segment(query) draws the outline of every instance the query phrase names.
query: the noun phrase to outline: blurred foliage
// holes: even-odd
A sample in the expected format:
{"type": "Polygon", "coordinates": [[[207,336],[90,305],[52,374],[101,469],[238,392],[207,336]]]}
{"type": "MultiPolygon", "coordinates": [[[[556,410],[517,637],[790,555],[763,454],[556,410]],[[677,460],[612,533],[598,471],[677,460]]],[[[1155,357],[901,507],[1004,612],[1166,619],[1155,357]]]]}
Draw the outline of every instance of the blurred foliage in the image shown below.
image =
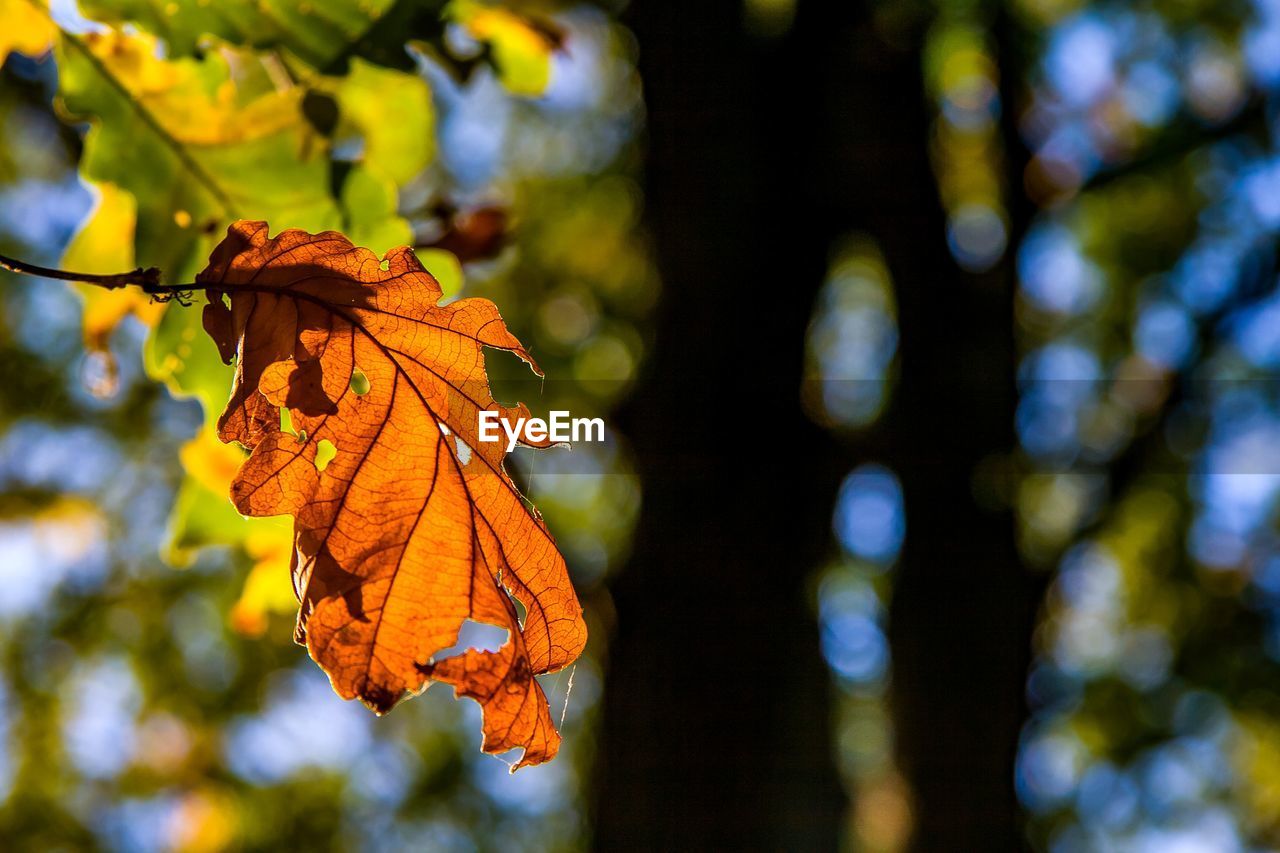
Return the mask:
{"type": "MultiPolygon", "coordinates": [[[[242,450],[217,443],[209,424],[224,404],[232,377],[200,328],[200,308],[154,304],[136,294],[3,276],[0,298],[0,577],[0,837],[10,849],[210,850],[314,845],[322,849],[572,849],[583,838],[579,781],[591,757],[589,733],[599,686],[598,650],[544,685],[567,736],[560,760],[508,777],[506,764],[478,752],[476,708],[435,690],[381,720],[338,699],[292,638],[289,529],[281,520],[240,518],[225,495],[242,450]]],[[[495,299],[551,377],[544,387],[500,382],[507,365],[492,361],[499,397],[605,417],[626,392],[642,353],[657,284],[638,224],[634,142],[640,107],[630,42],[608,17],[590,6],[413,2],[95,2],[42,4],[18,0],[2,5],[0,98],[0,252],[87,272],[158,266],[169,283],[190,282],[233,218],[261,218],[280,228],[341,229],[376,252],[415,243],[451,298],[472,293],[495,299]]],[[[591,618],[593,592],[625,551],[640,497],[625,449],[609,429],[610,441],[515,461],[560,540],[591,618]]]]}
{"type": "MultiPolygon", "coordinates": [[[[1280,8],[1273,0],[1012,0],[1002,3],[878,3],[885,29],[928,18],[921,69],[934,124],[929,145],[957,266],[980,277],[1010,259],[1017,270],[1018,449],[999,466],[1027,565],[1051,576],[1027,691],[1032,710],[1015,774],[1035,847],[1059,851],[1123,849],[1245,850],[1280,846],[1280,401],[1272,374],[1280,362],[1278,275],[1280,8]]],[[[243,521],[222,497],[237,451],[213,443],[203,415],[221,408],[229,376],[197,330],[197,313],[97,291],[78,303],[57,285],[8,279],[0,296],[0,571],[8,583],[0,605],[0,837],[27,848],[207,849],[296,845],[458,849],[523,844],[533,850],[578,846],[599,665],[589,658],[574,672],[563,759],[508,779],[457,718],[473,710],[428,694],[377,723],[336,699],[290,641],[291,599],[280,530],[243,521]]],[[[57,25],[31,0],[1,0],[0,245],[18,256],[93,271],[160,265],[172,281],[189,281],[233,216],[268,217],[274,226],[342,227],[376,250],[413,241],[450,292],[495,299],[551,377],[533,384],[498,357],[491,364],[499,398],[605,417],[634,381],[659,287],[637,224],[643,203],[635,179],[639,91],[629,36],[595,7],[456,3],[237,3],[81,3],[84,18],[56,5],[57,25]]],[[[823,647],[839,690],[837,747],[854,800],[849,839],[858,849],[900,850],[910,836],[912,797],[895,765],[884,620],[906,523],[895,473],[868,463],[847,476],[832,518],[841,550],[814,580],[823,647]]],[[[835,250],[808,336],[804,404],[818,422],[852,434],[876,423],[897,383],[894,285],[874,242],[855,234],[835,250]]],[[[625,553],[640,494],[624,447],[610,429],[610,443],[535,457],[517,454],[517,473],[549,518],[597,624],[610,618],[591,593],[625,553]]],[[[762,39],[786,34],[797,8],[790,0],[750,0],[743,23],[762,39]]],[[[553,703],[565,702],[568,677],[547,685],[553,703]]]]}
{"type": "Polygon", "coordinates": [[[251,0],[225,0],[216,4],[199,0],[183,0],[160,5],[142,0],[88,0],[80,4],[81,12],[90,19],[116,27],[131,24],[164,40],[170,55],[177,57],[199,53],[212,40],[258,49],[282,49],[317,68],[327,66],[344,53],[392,8],[392,0],[331,0],[321,6],[290,0],[255,2],[251,0]]]}
{"type": "MultiPolygon", "coordinates": [[[[1112,3],[1087,0],[1014,0],[1008,3],[936,3],[929,12],[922,70],[935,123],[929,145],[956,266],[980,277],[1008,257],[1017,271],[1015,319],[1020,346],[1016,452],[976,474],[1014,508],[1022,557],[1031,571],[1051,573],[1026,694],[1031,708],[1016,769],[1018,793],[1029,814],[1032,846],[1053,851],[1273,849],[1280,842],[1280,402],[1273,372],[1280,363],[1278,94],[1280,90],[1280,6],[1273,1],[1112,3]]],[[[840,751],[855,800],[849,837],[855,849],[900,850],[910,836],[910,796],[893,767],[891,717],[881,697],[891,669],[882,627],[896,556],[884,533],[906,524],[892,471],[865,464],[849,474],[835,507],[834,526],[842,551],[815,587],[826,655],[839,688],[840,751]]],[[[895,375],[896,320],[867,263],[836,253],[810,329],[806,404],[818,422],[854,433],[875,423],[895,375]]],[[[920,3],[881,6],[886,23],[926,15],[920,3]]],[[[857,237],[863,258],[875,259],[875,245],[857,237]]]]}
{"type": "Polygon", "coordinates": [[[1029,3],[1039,50],[1027,73],[1032,99],[1019,121],[1033,153],[1025,180],[1043,206],[1020,250],[1019,322],[1025,350],[1018,427],[1029,472],[1017,497],[1025,554],[1041,566],[1057,565],[1028,692],[1035,712],[1024,734],[1017,779],[1038,843],[1056,851],[1128,848],[1249,849],[1279,844],[1274,729],[1280,698],[1272,580],[1277,492],[1275,362],[1276,214],[1274,95],[1280,79],[1280,8],[1259,4],[1081,5],[1065,9],[1029,3]]]}

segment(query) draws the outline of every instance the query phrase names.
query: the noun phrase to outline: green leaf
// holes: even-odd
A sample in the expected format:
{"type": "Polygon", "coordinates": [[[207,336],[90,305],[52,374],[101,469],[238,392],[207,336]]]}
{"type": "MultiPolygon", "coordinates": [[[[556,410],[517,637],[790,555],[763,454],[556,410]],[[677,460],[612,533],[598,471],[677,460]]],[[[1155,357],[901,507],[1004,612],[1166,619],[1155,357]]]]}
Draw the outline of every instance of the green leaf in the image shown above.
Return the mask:
{"type": "Polygon", "coordinates": [[[369,248],[381,256],[390,249],[412,244],[412,231],[407,221],[396,214],[397,194],[395,184],[389,179],[381,177],[365,166],[356,166],[350,170],[343,184],[342,201],[346,222],[346,235],[357,245],[369,248]]]}
{"type": "Polygon", "coordinates": [[[445,299],[453,298],[461,292],[464,282],[464,274],[461,264],[456,255],[447,250],[435,248],[416,249],[416,254],[423,266],[436,278],[440,285],[445,299]]]}
{"type": "Polygon", "coordinates": [[[488,46],[500,81],[513,94],[534,97],[544,93],[550,81],[552,55],[557,47],[557,40],[552,37],[545,26],[540,26],[533,20],[503,7],[469,0],[454,0],[445,11],[450,19],[463,27],[472,37],[488,46]]]}
{"type": "Polygon", "coordinates": [[[154,42],[145,37],[108,33],[62,37],[58,50],[62,108],[74,117],[91,121],[80,169],[87,180],[114,183],[137,200],[136,260],[140,265],[161,267],[172,281],[190,281],[230,222],[241,217],[266,219],[276,228],[294,226],[310,230],[339,227],[342,223],[328,188],[327,142],[301,116],[301,89],[275,91],[254,70],[252,57],[244,63],[248,70],[233,83],[226,58],[213,53],[201,60],[167,61],[157,58],[154,42]]]}
{"type": "Polygon", "coordinates": [[[159,0],[80,0],[82,14],[94,20],[114,25],[131,24],[165,41],[172,57],[190,56],[213,39],[255,48],[282,48],[318,70],[330,65],[371,29],[380,18],[395,5],[394,0],[159,0]]]}
{"type": "MultiPolygon", "coordinates": [[[[154,41],[146,37],[109,33],[63,37],[58,49],[62,107],[71,115],[91,121],[81,163],[81,175],[89,181],[118,186],[136,200],[135,263],[164,269],[170,282],[190,282],[231,220],[248,217],[265,219],[278,229],[292,226],[312,230],[341,227],[343,221],[329,190],[327,143],[301,115],[301,89],[276,91],[251,56],[239,63],[234,83],[224,55],[168,61],[157,58],[154,41]]],[[[166,310],[144,351],[148,374],[165,382],[175,394],[198,397],[208,413],[219,411],[227,398],[231,372],[201,329],[200,311],[166,310]]]]}
{"type": "Polygon", "coordinates": [[[209,490],[189,475],[182,480],[169,521],[168,538],[161,552],[170,565],[182,566],[188,564],[198,549],[214,545],[231,545],[240,542],[248,533],[248,522],[237,512],[226,494],[219,494],[209,490]]]}
{"type": "Polygon", "coordinates": [[[33,57],[41,56],[48,51],[58,29],[44,12],[28,0],[0,0],[0,20],[5,24],[0,30],[0,65],[3,65],[10,52],[20,53],[33,57]]]}
{"type": "Polygon", "coordinates": [[[423,171],[434,157],[434,115],[430,88],[419,75],[381,68],[358,59],[352,61],[348,75],[340,79],[334,91],[340,110],[340,132],[357,133],[364,141],[363,163],[373,171],[393,181],[397,187],[403,186],[423,171]]]}
{"type": "MultiPolygon", "coordinates": [[[[170,519],[167,541],[163,551],[164,558],[173,565],[186,566],[201,548],[216,545],[244,545],[252,552],[274,542],[274,550],[287,549],[291,539],[291,525],[282,518],[245,518],[238,513],[228,498],[231,479],[244,459],[244,451],[236,446],[223,444],[217,439],[215,428],[208,426],[182,448],[180,456],[187,473],[180,487],[170,519]]],[[[287,586],[287,565],[282,568],[281,579],[287,586]]]]}
{"type": "Polygon", "coordinates": [[[207,420],[213,420],[225,405],[229,395],[233,372],[232,368],[223,362],[215,344],[203,329],[200,307],[170,306],[165,312],[144,346],[144,366],[149,377],[163,382],[176,397],[195,397],[202,404],[207,420]]]}

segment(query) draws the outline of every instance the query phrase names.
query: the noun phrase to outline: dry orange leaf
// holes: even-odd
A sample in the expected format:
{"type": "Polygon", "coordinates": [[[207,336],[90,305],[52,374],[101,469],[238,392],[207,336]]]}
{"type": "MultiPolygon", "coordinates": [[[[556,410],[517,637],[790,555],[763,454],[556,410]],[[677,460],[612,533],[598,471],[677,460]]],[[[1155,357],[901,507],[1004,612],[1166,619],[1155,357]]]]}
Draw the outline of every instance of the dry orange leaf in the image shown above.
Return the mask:
{"type": "Polygon", "coordinates": [[[561,743],[536,675],[561,669],[577,658],[586,641],[586,626],[563,559],[539,514],[525,501],[503,468],[504,444],[478,441],[479,412],[490,409],[511,420],[529,416],[525,406],[503,407],[492,398],[484,368],[483,347],[507,350],[539,370],[488,299],[465,299],[440,307],[441,288],[407,247],[391,251],[384,261],[334,231],[313,235],[291,228],[270,239],[266,222],[234,223],[196,282],[206,290],[205,326],[227,360],[238,357],[232,396],[219,422],[220,439],[239,442],[253,451],[233,480],[230,496],[241,513],[254,516],[290,514],[295,518],[294,586],[300,602],[298,636],[344,698],[359,698],[380,714],[432,680],[454,684],[456,695],[473,697],[483,706],[484,751],[494,753],[524,747],[519,767],[552,759],[561,743]],[[497,651],[474,650],[437,660],[469,619],[505,628],[509,638],[497,651]],[[287,409],[291,428],[281,429],[281,408],[287,409]],[[527,612],[522,626],[512,596],[527,612]]]}

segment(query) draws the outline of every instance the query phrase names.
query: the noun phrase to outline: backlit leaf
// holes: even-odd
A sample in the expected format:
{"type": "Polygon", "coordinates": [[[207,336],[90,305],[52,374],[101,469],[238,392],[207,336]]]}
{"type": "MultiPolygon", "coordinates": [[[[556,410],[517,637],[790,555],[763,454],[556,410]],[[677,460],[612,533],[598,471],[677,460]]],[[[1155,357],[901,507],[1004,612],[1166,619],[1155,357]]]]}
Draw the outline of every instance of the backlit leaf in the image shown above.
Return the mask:
{"type": "MultiPolygon", "coordinates": [[[[235,475],[246,458],[242,448],[220,442],[211,428],[205,428],[181,448],[180,457],[187,474],[180,488],[170,520],[170,532],[163,554],[167,561],[176,566],[187,566],[199,550],[211,546],[242,547],[252,562],[240,596],[230,614],[231,625],[243,634],[256,635],[263,633],[269,613],[291,613],[296,606],[289,575],[293,546],[292,531],[283,518],[246,518],[240,515],[226,498],[235,475]]],[[[175,315],[195,311],[174,311],[175,315]]]]}
{"type": "Polygon", "coordinates": [[[346,224],[346,233],[358,244],[372,247],[378,251],[412,242],[412,230],[408,222],[396,213],[398,196],[394,182],[361,165],[352,168],[343,184],[341,200],[346,224]]]}
{"type": "MultiPolygon", "coordinates": [[[[136,221],[136,205],[130,194],[109,183],[96,186],[98,197],[97,204],[68,246],[61,261],[65,268],[91,273],[106,273],[135,267],[133,246],[136,221]]],[[[81,283],[75,287],[84,302],[83,325],[85,345],[90,357],[100,359],[104,368],[104,381],[114,385],[116,369],[109,347],[111,333],[125,317],[134,316],[147,325],[154,326],[165,308],[137,288],[106,289],[81,283]]]]}
{"type": "Polygon", "coordinates": [[[464,272],[458,258],[451,252],[443,249],[427,248],[416,251],[419,259],[427,268],[431,270],[439,283],[445,298],[452,298],[461,292],[464,282],[464,272]]]}
{"type": "Polygon", "coordinates": [[[479,441],[478,416],[488,410],[511,422],[529,415],[525,406],[504,407],[491,398],[482,348],[505,349],[537,368],[488,300],[465,299],[440,307],[441,289],[408,248],[393,250],[384,261],[339,234],[285,230],[272,239],[262,221],[235,223],[196,281],[206,289],[205,327],[222,352],[238,354],[235,387],[219,423],[220,438],[253,450],[231,485],[233,503],[251,516],[291,515],[295,518],[295,585],[301,604],[297,633],[343,697],[358,698],[380,713],[433,680],[453,684],[458,695],[474,697],[484,709],[484,750],[496,753],[523,746],[522,767],[554,757],[560,742],[536,675],[561,669],[576,659],[586,641],[585,624],[563,560],[540,515],[527,504],[504,469],[505,444],[479,441]],[[438,661],[436,656],[455,644],[466,619],[506,628],[509,638],[498,651],[471,650],[438,661]],[[286,435],[280,424],[280,408],[287,409],[295,435],[286,435]],[[324,441],[334,450],[323,467],[316,462],[324,441]],[[353,391],[356,370],[365,378],[363,395],[353,391]],[[513,596],[527,613],[522,625],[513,596]]]}
{"type": "Polygon", "coordinates": [[[188,56],[215,39],[256,48],[282,48],[316,68],[328,66],[363,35],[394,4],[394,0],[162,0],[80,0],[82,13],[95,20],[113,24],[133,24],[166,42],[172,56],[188,56]]]}
{"type": "Polygon", "coordinates": [[[546,90],[550,80],[552,55],[559,46],[559,37],[547,27],[508,9],[471,0],[455,0],[449,7],[448,13],[452,20],[462,25],[469,35],[489,46],[500,80],[509,91],[519,95],[538,96],[546,90]]]}
{"type": "Polygon", "coordinates": [[[349,73],[337,81],[334,92],[340,111],[340,129],[358,134],[363,140],[362,162],[375,172],[393,181],[396,186],[403,186],[425,169],[434,155],[434,115],[430,89],[422,78],[416,74],[381,68],[359,59],[352,61],[349,73]]]}
{"type": "Polygon", "coordinates": [[[11,51],[34,57],[41,56],[50,50],[57,30],[50,18],[29,0],[0,0],[0,22],[4,23],[0,30],[0,66],[11,51]]]}
{"type": "Polygon", "coordinates": [[[266,630],[268,617],[271,613],[288,614],[294,612],[297,604],[290,578],[290,568],[293,554],[292,539],[286,526],[268,531],[257,531],[247,536],[244,542],[245,550],[254,562],[244,583],[243,589],[230,614],[231,624],[238,632],[250,636],[259,636],[266,630]]]}
{"type": "Polygon", "coordinates": [[[90,121],[80,173],[91,181],[112,183],[132,194],[137,204],[136,254],[139,265],[160,267],[176,280],[189,280],[225,225],[235,218],[249,214],[310,229],[340,226],[339,209],[330,194],[327,148],[301,113],[302,89],[277,90],[253,57],[237,58],[237,75],[232,76],[227,55],[212,52],[203,59],[161,60],[152,38],[111,32],[63,38],[58,51],[62,106],[70,115],[90,121]]]}

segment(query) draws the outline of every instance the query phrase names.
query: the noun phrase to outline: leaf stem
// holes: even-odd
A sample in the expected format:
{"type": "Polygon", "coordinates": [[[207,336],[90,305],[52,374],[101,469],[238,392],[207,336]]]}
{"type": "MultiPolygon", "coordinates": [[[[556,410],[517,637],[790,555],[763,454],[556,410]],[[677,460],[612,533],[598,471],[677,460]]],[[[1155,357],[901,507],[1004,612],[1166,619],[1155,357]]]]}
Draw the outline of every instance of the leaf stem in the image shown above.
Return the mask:
{"type": "Polygon", "coordinates": [[[146,293],[163,293],[172,291],[172,287],[160,286],[160,269],[153,267],[144,269],[139,268],[129,272],[113,274],[95,274],[74,272],[44,267],[2,255],[0,255],[0,268],[19,274],[69,281],[76,281],[111,289],[116,289],[131,285],[140,286],[146,293]]]}

